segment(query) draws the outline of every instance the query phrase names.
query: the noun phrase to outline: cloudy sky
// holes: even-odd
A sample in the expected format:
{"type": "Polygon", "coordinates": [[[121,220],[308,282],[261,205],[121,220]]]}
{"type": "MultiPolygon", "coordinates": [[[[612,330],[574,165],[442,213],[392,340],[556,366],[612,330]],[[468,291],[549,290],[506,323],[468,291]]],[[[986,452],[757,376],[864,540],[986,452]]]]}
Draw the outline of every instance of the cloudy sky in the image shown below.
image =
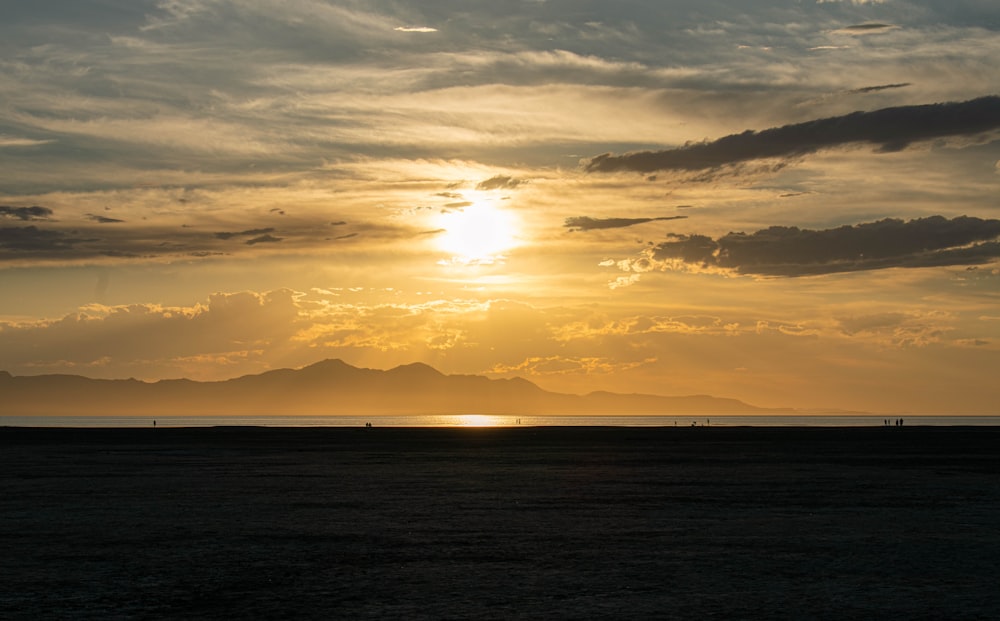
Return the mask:
{"type": "Polygon", "coordinates": [[[72,373],[96,377],[221,379],[333,358],[378,369],[422,360],[444,372],[524,377],[549,390],[704,394],[741,399],[756,405],[879,411],[997,413],[1000,336],[1000,5],[994,0],[620,0],[425,0],[44,0],[5,7],[0,38],[0,368],[17,375],[72,373]]]}

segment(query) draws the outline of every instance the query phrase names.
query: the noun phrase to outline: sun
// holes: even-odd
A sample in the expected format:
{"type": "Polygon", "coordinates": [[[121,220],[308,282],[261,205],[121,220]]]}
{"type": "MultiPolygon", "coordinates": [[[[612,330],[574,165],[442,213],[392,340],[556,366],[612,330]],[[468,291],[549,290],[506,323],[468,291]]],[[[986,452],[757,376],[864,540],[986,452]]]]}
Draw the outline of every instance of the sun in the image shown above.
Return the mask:
{"type": "Polygon", "coordinates": [[[437,240],[439,249],[451,255],[449,263],[470,264],[491,264],[503,260],[504,254],[518,244],[518,228],[516,218],[512,212],[497,205],[495,200],[480,199],[458,208],[447,209],[438,215],[437,224],[441,232],[437,240]]]}

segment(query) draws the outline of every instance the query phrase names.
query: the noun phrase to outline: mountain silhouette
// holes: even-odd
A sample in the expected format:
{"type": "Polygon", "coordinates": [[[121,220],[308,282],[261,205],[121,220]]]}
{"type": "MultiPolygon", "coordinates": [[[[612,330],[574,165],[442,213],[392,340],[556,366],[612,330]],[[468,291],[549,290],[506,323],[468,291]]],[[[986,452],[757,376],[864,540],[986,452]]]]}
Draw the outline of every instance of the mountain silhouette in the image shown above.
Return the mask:
{"type": "Polygon", "coordinates": [[[446,375],[423,363],[408,364],[385,370],[358,368],[336,359],[323,361],[298,369],[281,369],[221,381],[207,382],[179,379],[145,382],[133,379],[119,380],[93,379],[75,375],[14,376],[0,370],[0,414],[12,416],[41,415],[149,415],[313,415],[502,414],[517,415],[566,414],[589,415],[748,414],[777,411],[761,409],[733,399],[724,399],[703,395],[667,397],[654,395],[601,392],[579,395],[549,392],[522,378],[494,379],[473,375],[446,375]]]}

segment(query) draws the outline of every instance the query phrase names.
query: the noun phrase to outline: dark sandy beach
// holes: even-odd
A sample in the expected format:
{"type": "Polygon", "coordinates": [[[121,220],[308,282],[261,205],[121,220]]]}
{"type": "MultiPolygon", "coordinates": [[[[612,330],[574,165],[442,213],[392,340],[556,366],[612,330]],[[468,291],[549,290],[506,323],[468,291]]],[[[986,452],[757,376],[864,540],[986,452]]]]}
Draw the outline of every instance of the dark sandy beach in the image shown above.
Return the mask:
{"type": "Polygon", "coordinates": [[[523,618],[846,619],[996,619],[1000,605],[1000,428],[607,428],[406,429],[394,428],[0,429],[0,619],[380,618],[487,619],[523,618]]]}

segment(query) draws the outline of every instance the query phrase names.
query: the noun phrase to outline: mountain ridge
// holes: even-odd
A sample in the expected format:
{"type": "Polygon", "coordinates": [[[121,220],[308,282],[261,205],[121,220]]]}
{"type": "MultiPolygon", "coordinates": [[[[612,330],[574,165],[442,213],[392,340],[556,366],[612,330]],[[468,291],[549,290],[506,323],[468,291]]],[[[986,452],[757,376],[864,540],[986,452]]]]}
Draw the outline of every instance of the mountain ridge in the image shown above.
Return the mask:
{"type": "Polygon", "coordinates": [[[673,396],[597,391],[584,395],[550,392],[521,377],[492,379],[479,375],[447,375],[424,363],[412,363],[384,370],[355,367],[339,359],[327,359],[296,369],[278,369],[222,380],[205,382],[181,378],[146,382],[133,379],[97,379],[65,374],[18,376],[0,370],[0,415],[307,415],[506,414],[510,415],[549,414],[583,415],[734,414],[790,413],[794,410],[759,408],[735,399],[698,395],[673,396]]]}

